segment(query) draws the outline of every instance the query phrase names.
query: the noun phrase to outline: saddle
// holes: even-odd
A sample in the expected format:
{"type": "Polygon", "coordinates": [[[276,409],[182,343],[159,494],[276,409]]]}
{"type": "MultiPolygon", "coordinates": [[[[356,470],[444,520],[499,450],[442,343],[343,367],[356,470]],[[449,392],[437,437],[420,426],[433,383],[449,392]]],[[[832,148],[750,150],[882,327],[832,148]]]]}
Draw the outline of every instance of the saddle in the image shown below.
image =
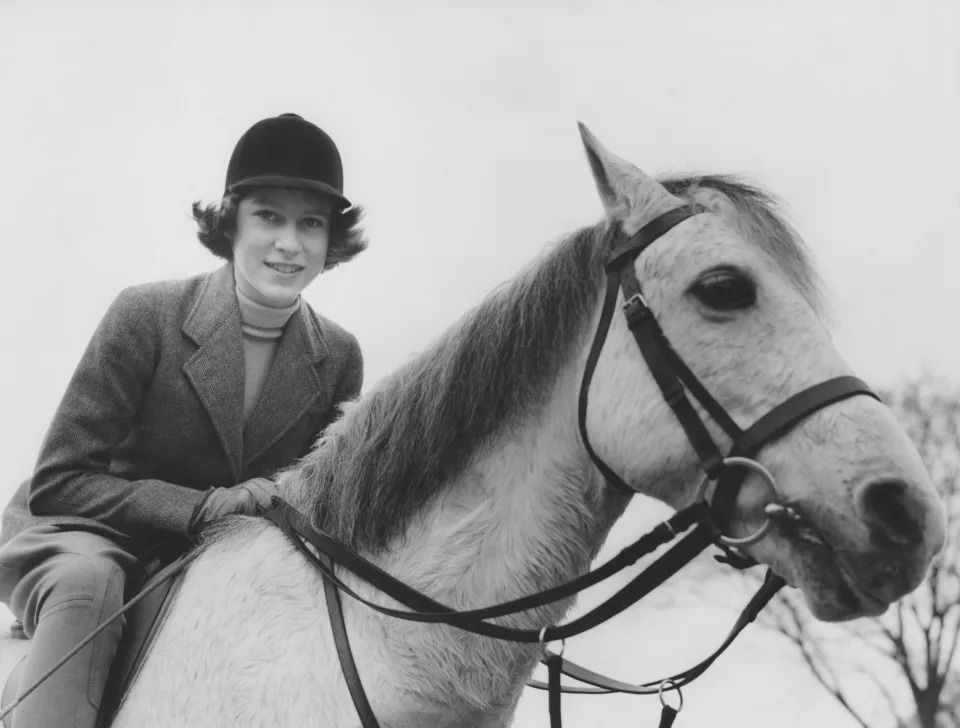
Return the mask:
{"type": "MultiPolygon", "coordinates": [[[[182,582],[186,564],[194,558],[189,554],[172,556],[168,554],[153,561],[146,567],[140,588],[126,600],[126,604],[135,603],[125,614],[127,624],[110,671],[98,715],[97,728],[108,728],[122,705],[129,689],[138,674],[158,632],[166,617],[182,582]]],[[[23,664],[22,659],[11,673],[4,687],[0,705],[9,705],[17,696],[23,664]]],[[[11,628],[11,637],[26,639],[21,625],[16,621],[11,628]]],[[[3,728],[11,728],[12,715],[4,719],[3,728]]]]}

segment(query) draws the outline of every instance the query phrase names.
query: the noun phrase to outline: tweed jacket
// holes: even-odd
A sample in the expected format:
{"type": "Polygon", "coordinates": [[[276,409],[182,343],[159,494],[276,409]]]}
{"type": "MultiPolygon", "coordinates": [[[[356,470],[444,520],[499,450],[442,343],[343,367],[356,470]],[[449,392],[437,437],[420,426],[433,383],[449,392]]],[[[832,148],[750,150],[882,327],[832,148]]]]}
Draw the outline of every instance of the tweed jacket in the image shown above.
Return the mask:
{"type": "Polygon", "coordinates": [[[34,475],[18,489],[4,513],[0,545],[31,525],[43,522],[96,531],[138,545],[188,538],[188,523],[211,486],[232,486],[253,477],[269,476],[303,456],[337,413],[338,405],[358,395],[362,382],[362,357],[356,338],[333,322],[313,312],[304,300],[286,324],[258,404],[243,425],[244,353],[232,263],[214,272],[180,281],[152,283],[124,289],[110,307],[93,336],[67,388],[42,445],[34,475]]]}

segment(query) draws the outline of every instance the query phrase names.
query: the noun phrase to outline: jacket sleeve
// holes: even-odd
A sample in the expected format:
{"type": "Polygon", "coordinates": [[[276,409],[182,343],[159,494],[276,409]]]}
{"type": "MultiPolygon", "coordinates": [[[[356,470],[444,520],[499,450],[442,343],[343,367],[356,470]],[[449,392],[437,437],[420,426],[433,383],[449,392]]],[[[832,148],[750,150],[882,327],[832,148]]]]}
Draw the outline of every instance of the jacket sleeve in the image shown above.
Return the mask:
{"type": "Polygon", "coordinates": [[[200,491],[154,479],[130,481],[109,474],[112,450],[127,438],[136,422],[139,408],[149,387],[158,361],[161,334],[157,296],[140,289],[125,289],[112,304],[96,330],[69,383],[44,440],[31,483],[29,505],[34,515],[73,515],[95,519],[137,538],[185,538],[192,514],[205,495],[200,491]]]}

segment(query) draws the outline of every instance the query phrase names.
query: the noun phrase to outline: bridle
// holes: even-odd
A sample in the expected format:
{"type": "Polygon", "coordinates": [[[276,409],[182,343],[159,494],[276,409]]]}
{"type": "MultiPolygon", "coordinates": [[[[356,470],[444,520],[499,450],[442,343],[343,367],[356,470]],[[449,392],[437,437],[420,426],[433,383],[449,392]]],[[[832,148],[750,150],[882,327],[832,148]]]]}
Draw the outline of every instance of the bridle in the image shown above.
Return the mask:
{"type": "MultiPolygon", "coordinates": [[[[753,459],[762,447],[779,438],[808,416],[829,405],[859,394],[879,399],[866,383],[853,376],[837,377],[812,386],[789,398],[762,417],[746,430],[742,430],[722,406],[712,396],[671,346],[645,299],[635,272],[634,261],[654,242],[677,225],[704,210],[697,208],[680,207],[658,216],[625,241],[615,245],[608,255],[605,266],[607,280],[603,308],[587,361],[579,396],[578,419],[581,436],[587,452],[608,483],[629,494],[636,492],[597,455],[590,443],[586,425],[588,391],[611,321],[618,291],[622,290],[626,322],[655,381],[683,429],[700,462],[705,477],[697,491],[697,500],[701,499],[709,482],[719,480],[712,504],[715,521],[722,525],[729,521],[743,479],[731,465],[754,470],[764,478],[775,492],[773,477],[753,459]],[[690,402],[687,391],[696,399],[730,438],[734,447],[724,457],[690,402]]],[[[783,510],[770,511],[760,531],[744,539],[722,538],[721,544],[729,549],[758,541],[769,530],[771,518],[783,513],[789,515],[794,506],[782,503],[783,510]]]]}
{"type": "Polygon", "coordinates": [[[341,591],[382,614],[409,621],[442,623],[492,638],[539,644],[548,672],[548,684],[530,680],[529,685],[548,690],[551,728],[561,728],[560,699],[561,692],[658,694],[662,703],[661,728],[672,725],[682,703],[681,689],[705,671],[786,582],[771,571],[718,649],[695,667],[664,679],[636,685],[605,677],[571,662],[546,649],[546,643],[580,634],[615,616],[665,581],[712,543],[726,552],[718,559],[740,569],[757,563],[736,549],[763,539],[777,520],[796,522],[804,519],[796,504],[775,500],[766,506],[764,522],[755,533],[740,539],[724,536],[717,524],[728,523],[747,469],[758,474],[776,496],[775,479],[755,458],[756,453],[813,413],[836,402],[861,394],[880,399],[864,382],[853,376],[836,377],[791,396],[744,431],[712,396],[672,348],[644,298],[633,264],[637,257],[670,229],[703,210],[679,207],[655,218],[630,238],[614,246],[606,258],[606,291],[598,325],[587,360],[578,399],[578,423],[584,447],[608,484],[627,493],[636,492],[601,459],[590,443],[586,425],[589,388],[611,323],[618,292],[623,291],[625,320],[660,390],[679,421],[700,462],[704,474],[693,502],[593,571],[551,589],[494,606],[464,611],[456,611],[409,587],[313,527],[301,514],[285,505],[265,515],[281,527],[301,553],[322,572],[329,615],[346,682],[364,728],[379,726],[364,692],[347,637],[340,600],[341,591]],[[540,630],[510,627],[487,620],[515,614],[566,598],[604,580],[676,537],[680,541],[613,596],[587,613],[563,625],[545,625],[540,630]],[[406,609],[385,608],[358,595],[336,575],[334,564],[344,567],[403,605],[406,609]],[[731,439],[733,448],[724,457],[687,395],[692,395],[731,439]],[[561,673],[590,687],[567,687],[560,684],[561,673]],[[677,690],[681,704],[673,708],[663,696],[677,690]],[[711,504],[704,500],[708,484],[718,481],[711,504]]]}

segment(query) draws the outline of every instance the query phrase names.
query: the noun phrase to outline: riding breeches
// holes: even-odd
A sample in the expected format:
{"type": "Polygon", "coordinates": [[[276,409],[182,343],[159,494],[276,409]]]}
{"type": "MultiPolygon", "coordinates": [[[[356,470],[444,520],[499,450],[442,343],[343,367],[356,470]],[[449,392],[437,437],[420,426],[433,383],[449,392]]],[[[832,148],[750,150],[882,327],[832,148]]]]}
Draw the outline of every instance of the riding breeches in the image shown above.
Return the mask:
{"type": "MultiPolygon", "coordinates": [[[[33,684],[60,659],[123,605],[125,584],[136,563],[135,557],[104,536],[90,532],[61,530],[55,526],[39,525],[25,530],[3,545],[3,558],[0,562],[0,595],[23,625],[25,634],[32,639],[19,684],[21,690],[33,684]]],[[[122,635],[124,624],[122,618],[114,622],[49,678],[20,704],[13,714],[14,728],[94,728],[110,668],[122,635]]]]}

